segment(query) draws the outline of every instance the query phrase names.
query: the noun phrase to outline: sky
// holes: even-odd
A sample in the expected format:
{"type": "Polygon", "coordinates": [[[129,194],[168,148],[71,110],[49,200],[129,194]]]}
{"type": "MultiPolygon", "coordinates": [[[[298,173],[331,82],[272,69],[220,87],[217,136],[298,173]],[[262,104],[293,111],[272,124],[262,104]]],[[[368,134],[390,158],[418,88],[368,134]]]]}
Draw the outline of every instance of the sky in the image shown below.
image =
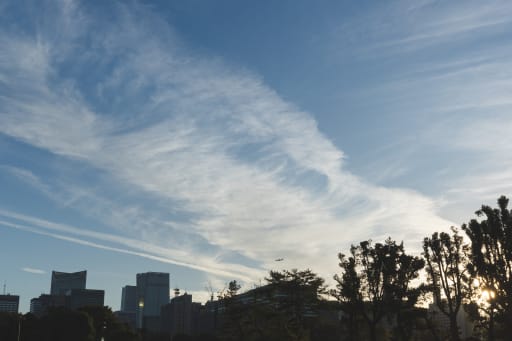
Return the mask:
{"type": "Polygon", "coordinates": [[[119,310],[122,286],[135,284],[135,273],[158,271],[170,273],[171,286],[193,294],[194,300],[204,302],[210,289],[220,291],[234,278],[246,290],[262,283],[270,269],[310,268],[329,282],[337,271],[337,255],[362,240],[382,241],[388,237],[404,242],[407,252],[420,254],[422,238],[469,221],[482,204],[494,206],[499,195],[512,195],[512,3],[508,1],[177,1],[5,1],[0,2],[0,279],[10,293],[20,295],[20,311],[28,312],[30,299],[49,292],[51,271],[88,271],[87,288],[106,290],[105,304],[119,310]]]}

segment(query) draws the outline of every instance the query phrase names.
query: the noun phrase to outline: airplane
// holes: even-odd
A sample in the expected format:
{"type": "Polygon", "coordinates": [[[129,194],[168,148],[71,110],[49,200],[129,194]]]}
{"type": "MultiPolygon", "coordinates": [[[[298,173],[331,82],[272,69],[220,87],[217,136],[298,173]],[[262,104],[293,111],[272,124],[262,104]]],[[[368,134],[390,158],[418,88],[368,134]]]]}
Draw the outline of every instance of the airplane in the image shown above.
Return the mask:
{"type": "Polygon", "coordinates": [[[277,262],[279,262],[285,260],[282,258],[278,258],[274,260],[277,262]]]}

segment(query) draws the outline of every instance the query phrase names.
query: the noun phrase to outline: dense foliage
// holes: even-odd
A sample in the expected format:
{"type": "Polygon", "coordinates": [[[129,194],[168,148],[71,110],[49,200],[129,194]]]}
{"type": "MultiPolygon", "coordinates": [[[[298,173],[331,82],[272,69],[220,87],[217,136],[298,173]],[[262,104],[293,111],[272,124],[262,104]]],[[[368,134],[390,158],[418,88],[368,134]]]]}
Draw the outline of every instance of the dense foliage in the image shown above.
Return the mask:
{"type": "Polygon", "coordinates": [[[138,340],[137,335],[116,319],[109,307],[86,307],[78,311],[75,311],[63,308],[54,308],[49,310],[47,314],[39,318],[29,313],[24,315],[10,314],[5,313],[0,315],[0,340],[47,341],[96,341],[100,340],[109,341],[133,341],[138,340]]]}

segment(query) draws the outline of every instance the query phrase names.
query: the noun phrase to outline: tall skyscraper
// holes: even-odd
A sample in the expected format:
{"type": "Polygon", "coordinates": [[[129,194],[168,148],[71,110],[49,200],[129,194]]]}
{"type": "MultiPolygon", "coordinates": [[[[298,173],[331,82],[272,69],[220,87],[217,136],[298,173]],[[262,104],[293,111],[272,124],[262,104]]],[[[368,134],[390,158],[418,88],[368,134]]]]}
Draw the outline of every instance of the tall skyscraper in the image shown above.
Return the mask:
{"type": "Polygon", "coordinates": [[[0,295],[0,312],[18,313],[19,303],[19,296],[15,295],[0,295]]]}
{"type": "Polygon", "coordinates": [[[122,288],[121,309],[122,312],[131,312],[135,313],[137,308],[137,300],[136,291],[137,287],[135,286],[127,285],[122,288]]]}
{"type": "Polygon", "coordinates": [[[137,286],[136,291],[137,303],[136,324],[138,329],[146,329],[152,331],[160,331],[160,319],[161,307],[169,302],[169,291],[170,287],[169,282],[169,273],[147,272],[147,273],[136,274],[136,282],[137,286]]]}
{"type": "Polygon", "coordinates": [[[76,289],[86,289],[86,276],[87,272],[85,270],[80,272],[68,273],[64,272],[52,271],[51,288],[51,295],[65,295],[69,290],[76,289]]]}

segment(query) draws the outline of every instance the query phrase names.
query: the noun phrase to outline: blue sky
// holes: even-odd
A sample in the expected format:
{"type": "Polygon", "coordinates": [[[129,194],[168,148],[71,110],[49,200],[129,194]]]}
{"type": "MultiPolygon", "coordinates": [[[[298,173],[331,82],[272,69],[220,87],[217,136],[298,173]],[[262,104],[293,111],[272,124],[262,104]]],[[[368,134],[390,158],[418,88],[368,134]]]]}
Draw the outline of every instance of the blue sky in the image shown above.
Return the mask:
{"type": "Polygon", "coordinates": [[[319,2],[297,1],[130,1],[2,1],[0,5],[0,254],[3,260],[0,272],[9,292],[21,295],[21,311],[27,311],[30,298],[49,291],[51,270],[68,271],[88,270],[88,288],[106,289],[106,304],[119,309],[122,285],[134,284],[136,272],[163,271],[171,273],[171,285],[192,293],[197,300],[205,300],[207,285],[220,291],[230,279],[238,279],[246,289],[260,282],[270,268],[310,267],[328,279],[337,271],[336,253],[363,239],[382,240],[389,236],[404,241],[411,252],[418,252],[423,236],[466,222],[483,202],[492,205],[500,194],[512,194],[511,150],[512,94],[512,4],[508,1],[323,1],[319,2]]]}

